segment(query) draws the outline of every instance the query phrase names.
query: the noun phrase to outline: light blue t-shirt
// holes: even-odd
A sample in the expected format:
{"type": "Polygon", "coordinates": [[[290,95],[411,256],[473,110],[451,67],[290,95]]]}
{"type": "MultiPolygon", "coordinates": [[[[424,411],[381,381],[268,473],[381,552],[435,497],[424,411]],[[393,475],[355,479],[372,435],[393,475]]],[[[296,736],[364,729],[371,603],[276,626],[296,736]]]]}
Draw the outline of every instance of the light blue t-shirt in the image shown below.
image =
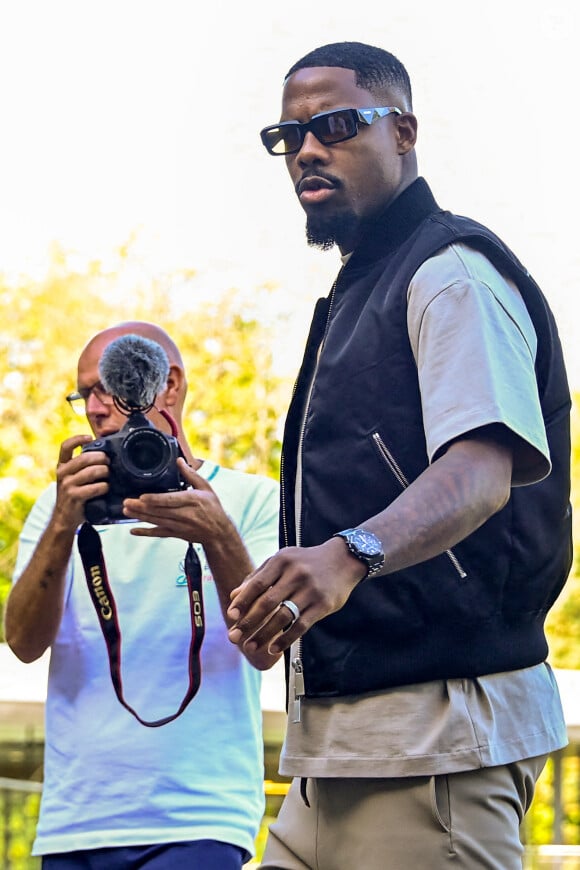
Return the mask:
{"type": "MultiPolygon", "coordinates": [[[[144,727],[118,701],[111,682],[106,646],[89,594],[76,542],[68,571],[64,615],[51,652],[47,701],[44,788],[33,854],[211,838],[237,845],[251,853],[264,808],[262,722],[259,674],[229,641],[215,586],[201,547],[197,548],[202,564],[206,632],[201,653],[202,675],[199,691],[179,718],[161,727],[144,727]]],[[[135,538],[126,524],[99,526],[108,575],[117,606],[122,638],[122,677],[125,700],[146,720],[161,718],[176,712],[188,688],[188,657],[191,629],[184,561],[187,544],[179,539],[135,538]]],[[[208,480],[238,529],[255,564],[259,564],[278,548],[278,484],[272,479],[230,470],[205,461],[198,472],[208,480]]],[[[22,532],[15,576],[23,572],[54,507],[54,484],[37,501],[22,532]]]]}

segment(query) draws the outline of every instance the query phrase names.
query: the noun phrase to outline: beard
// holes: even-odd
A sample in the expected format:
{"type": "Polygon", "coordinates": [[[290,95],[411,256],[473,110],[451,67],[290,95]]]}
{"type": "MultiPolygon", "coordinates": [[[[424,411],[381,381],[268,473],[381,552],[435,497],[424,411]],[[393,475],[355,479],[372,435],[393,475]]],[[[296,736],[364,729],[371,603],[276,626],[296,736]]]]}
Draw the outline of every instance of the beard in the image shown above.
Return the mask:
{"type": "Polygon", "coordinates": [[[352,238],[358,225],[358,219],[351,211],[330,215],[311,215],[307,216],[306,235],[308,246],[317,247],[324,251],[330,250],[335,244],[340,246],[341,240],[352,238]]]}

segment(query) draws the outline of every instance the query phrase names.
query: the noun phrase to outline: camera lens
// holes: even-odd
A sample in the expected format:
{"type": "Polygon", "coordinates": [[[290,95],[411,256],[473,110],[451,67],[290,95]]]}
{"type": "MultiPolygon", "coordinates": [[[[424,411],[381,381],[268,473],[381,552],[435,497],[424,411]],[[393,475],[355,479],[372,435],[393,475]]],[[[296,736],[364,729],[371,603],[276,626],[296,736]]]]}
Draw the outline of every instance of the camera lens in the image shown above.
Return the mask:
{"type": "Polygon", "coordinates": [[[138,478],[156,476],[165,471],[171,459],[171,451],[165,436],[161,433],[152,429],[136,430],[129,434],[123,443],[122,452],[123,464],[129,473],[138,478]]]}

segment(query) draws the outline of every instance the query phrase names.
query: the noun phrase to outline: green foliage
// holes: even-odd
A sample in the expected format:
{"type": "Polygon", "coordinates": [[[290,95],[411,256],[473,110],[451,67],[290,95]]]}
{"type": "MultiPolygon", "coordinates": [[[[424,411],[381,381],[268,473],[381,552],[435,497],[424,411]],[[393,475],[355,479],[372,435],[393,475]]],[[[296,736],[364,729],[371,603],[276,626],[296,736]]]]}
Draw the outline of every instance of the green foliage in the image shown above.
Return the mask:
{"type": "Polygon", "coordinates": [[[269,473],[276,477],[279,469],[280,445],[278,439],[280,415],[284,410],[285,396],[279,381],[272,373],[271,341],[256,320],[247,320],[233,306],[233,298],[229,294],[223,301],[205,308],[194,317],[194,331],[184,331],[184,324],[176,323],[171,335],[182,333],[178,343],[188,363],[188,401],[184,417],[184,426],[194,454],[211,457],[229,466],[235,466],[251,472],[269,473]]]}
{"type": "MultiPolygon", "coordinates": [[[[18,540],[23,520],[31,509],[34,498],[16,490],[6,498],[0,498],[0,622],[4,604],[10,588],[10,579],[16,557],[18,540]]],[[[0,641],[2,638],[2,627],[0,623],[0,641]]]]}
{"type": "Polygon", "coordinates": [[[30,793],[4,790],[0,790],[0,859],[5,870],[32,870],[41,866],[40,858],[30,858],[30,849],[34,837],[38,815],[40,799],[40,793],[30,793]]]}
{"type": "Polygon", "coordinates": [[[0,302],[4,316],[0,344],[0,410],[2,417],[2,438],[0,446],[0,613],[9,588],[20,528],[34,500],[53,478],[61,442],[72,434],[90,431],[85,420],[74,415],[63,398],[76,387],[76,363],[83,346],[97,331],[125,319],[153,320],[167,330],[182,351],[189,387],[183,425],[195,456],[210,458],[227,466],[277,477],[280,453],[279,422],[287,401],[287,386],[272,372],[272,337],[238,293],[230,291],[196,305],[196,275],[184,272],[144,282],[128,249],[122,250],[109,272],[96,262],[83,270],[72,269],[64,253],[55,248],[51,270],[43,280],[20,279],[11,283],[0,276],[0,302]],[[190,305],[180,315],[175,309],[175,287],[179,286],[179,301],[186,299],[190,305]]]}
{"type": "Polygon", "coordinates": [[[546,626],[550,647],[550,661],[552,665],[558,668],[580,669],[580,646],[578,642],[580,634],[580,578],[577,571],[570,577],[561,597],[549,615],[546,626]]]}
{"type": "MultiPolygon", "coordinates": [[[[578,640],[580,633],[580,555],[576,549],[574,565],[570,576],[558,600],[548,616],[546,627],[550,648],[550,663],[559,668],[580,669],[580,647],[578,640]]],[[[538,782],[535,797],[526,824],[530,844],[544,844],[553,842],[554,808],[554,760],[550,759],[538,782]]],[[[564,843],[573,844],[580,842],[580,808],[578,790],[580,759],[566,752],[563,757],[563,804],[562,837],[564,843]]],[[[574,521],[574,541],[578,540],[580,517],[580,393],[573,396],[572,425],[572,464],[571,497],[574,521]]]]}
{"type": "MultiPolygon", "coordinates": [[[[546,628],[550,646],[550,661],[554,667],[576,669],[580,669],[580,646],[578,642],[580,635],[580,553],[575,547],[575,558],[571,574],[563,591],[548,617],[546,628]]],[[[573,399],[572,422],[572,490],[571,497],[573,512],[574,541],[576,542],[580,533],[580,394],[574,394],[573,399]]]]}
{"type": "Polygon", "coordinates": [[[536,846],[559,842],[569,845],[577,845],[580,841],[580,807],[578,789],[580,769],[580,759],[572,752],[565,750],[551,755],[537,783],[533,802],[524,822],[524,838],[527,845],[536,846]],[[560,840],[555,835],[555,825],[556,821],[554,808],[556,799],[555,770],[557,762],[561,765],[561,781],[560,785],[562,813],[560,823],[560,840]]]}

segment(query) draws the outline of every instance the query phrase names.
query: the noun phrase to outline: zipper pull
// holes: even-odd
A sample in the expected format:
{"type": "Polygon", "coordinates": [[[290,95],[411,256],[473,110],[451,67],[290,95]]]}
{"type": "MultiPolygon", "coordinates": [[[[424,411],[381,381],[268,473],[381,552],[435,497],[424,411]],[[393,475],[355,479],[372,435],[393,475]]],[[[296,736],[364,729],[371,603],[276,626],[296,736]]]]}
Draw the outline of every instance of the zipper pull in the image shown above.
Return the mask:
{"type": "Polygon", "coordinates": [[[292,706],[292,723],[300,723],[301,719],[301,700],[305,693],[305,688],[302,661],[297,657],[292,660],[292,666],[294,670],[294,698],[292,706]]]}

